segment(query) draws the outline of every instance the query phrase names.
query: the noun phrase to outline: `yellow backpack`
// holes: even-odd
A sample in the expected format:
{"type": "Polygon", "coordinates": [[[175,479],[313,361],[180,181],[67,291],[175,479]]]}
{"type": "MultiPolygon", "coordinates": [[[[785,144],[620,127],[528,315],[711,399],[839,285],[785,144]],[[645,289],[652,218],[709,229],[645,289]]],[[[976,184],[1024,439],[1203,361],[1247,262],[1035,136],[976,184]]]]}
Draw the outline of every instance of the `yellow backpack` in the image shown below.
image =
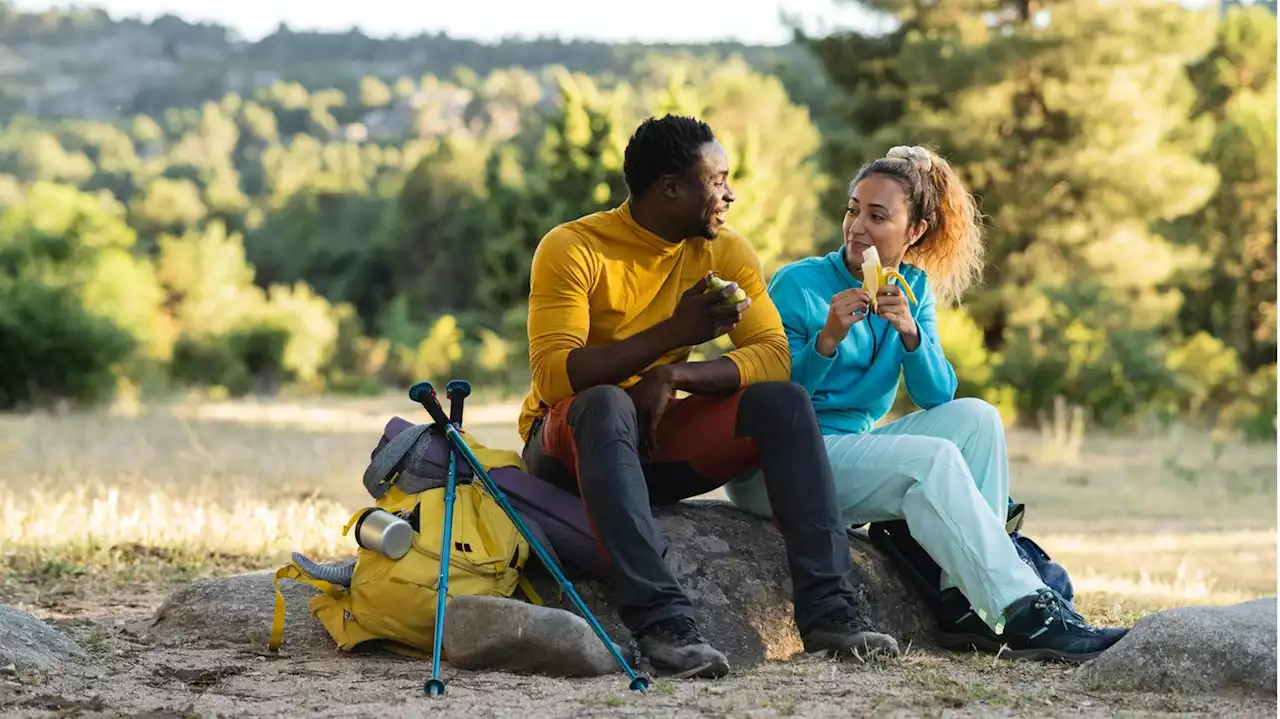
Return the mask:
{"type": "MultiPolygon", "coordinates": [[[[392,487],[376,501],[375,506],[406,519],[418,507],[418,528],[414,530],[411,549],[402,557],[394,560],[369,549],[359,548],[349,588],[314,576],[295,559],[275,573],[275,608],[269,648],[275,652],[283,641],[285,602],[279,588],[280,578],[291,579],[316,587],[321,593],[311,598],[309,608],[343,651],[367,641],[385,640],[393,651],[414,656],[429,656],[432,650],[446,487],[437,487],[410,494],[395,486],[398,473],[391,480],[392,487]]],[[[447,596],[470,595],[512,597],[518,585],[531,602],[543,603],[521,573],[531,553],[530,546],[501,507],[478,481],[457,483],[453,514],[452,542],[447,596]]],[[[357,511],[342,530],[345,536],[369,507],[357,511]]]]}

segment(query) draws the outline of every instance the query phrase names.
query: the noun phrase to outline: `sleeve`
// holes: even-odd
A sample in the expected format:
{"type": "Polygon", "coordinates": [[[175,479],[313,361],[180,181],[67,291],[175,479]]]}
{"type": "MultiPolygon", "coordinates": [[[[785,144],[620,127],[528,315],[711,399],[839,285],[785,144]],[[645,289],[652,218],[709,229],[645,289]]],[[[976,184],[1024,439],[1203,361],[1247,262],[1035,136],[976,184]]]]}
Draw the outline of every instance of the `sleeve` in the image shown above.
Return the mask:
{"type": "Polygon", "coordinates": [[[938,334],[935,298],[926,281],[920,294],[920,305],[916,318],[921,341],[915,350],[903,353],[903,373],[908,394],[913,403],[922,409],[929,409],[953,400],[957,389],[957,377],[951,364],[945,356],[938,334]]]}
{"type": "Polygon", "coordinates": [[[791,362],[787,340],[778,311],[766,290],[758,258],[746,239],[736,236],[723,238],[733,242],[725,256],[723,270],[719,271],[722,277],[737,283],[752,301],[750,308],[743,314],[742,319],[729,336],[735,348],[724,355],[738,366],[742,386],[764,381],[785,381],[790,378],[791,362]]]}
{"type": "Polygon", "coordinates": [[[841,351],[838,345],[832,357],[825,357],[816,350],[816,342],[822,324],[812,321],[809,303],[804,295],[802,283],[784,269],[776,274],[769,288],[769,292],[779,311],[788,343],[791,360],[791,379],[804,387],[811,397],[816,392],[831,369],[836,363],[841,351]]]}
{"type": "Polygon", "coordinates": [[[542,401],[551,404],[574,395],[567,369],[567,356],[575,349],[585,346],[590,327],[589,296],[598,269],[596,259],[576,233],[566,227],[557,227],[544,236],[535,250],[532,262],[528,328],[531,373],[536,392],[542,401]]]}

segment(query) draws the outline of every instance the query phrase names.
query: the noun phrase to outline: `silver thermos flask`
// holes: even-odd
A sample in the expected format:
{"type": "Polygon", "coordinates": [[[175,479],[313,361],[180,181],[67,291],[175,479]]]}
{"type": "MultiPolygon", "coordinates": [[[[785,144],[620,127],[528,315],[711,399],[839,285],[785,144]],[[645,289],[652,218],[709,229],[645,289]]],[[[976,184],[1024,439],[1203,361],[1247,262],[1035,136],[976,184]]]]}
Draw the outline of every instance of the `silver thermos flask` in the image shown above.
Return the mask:
{"type": "Polygon", "coordinates": [[[355,538],[360,547],[376,552],[392,559],[398,559],[404,556],[411,547],[413,539],[413,529],[408,522],[396,515],[379,508],[372,508],[361,516],[355,527],[355,538]]]}

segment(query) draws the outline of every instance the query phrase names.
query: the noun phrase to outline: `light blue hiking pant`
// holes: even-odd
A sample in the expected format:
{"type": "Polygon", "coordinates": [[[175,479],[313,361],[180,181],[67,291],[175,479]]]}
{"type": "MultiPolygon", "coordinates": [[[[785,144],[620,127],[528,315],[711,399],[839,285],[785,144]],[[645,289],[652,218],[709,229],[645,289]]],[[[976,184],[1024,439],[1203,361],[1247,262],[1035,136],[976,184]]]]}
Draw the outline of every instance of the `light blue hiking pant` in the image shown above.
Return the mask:
{"type": "MultiPolygon", "coordinates": [[[[997,409],[975,398],[961,398],[926,411],[917,412],[860,435],[829,435],[824,438],[834,473],[838,501],[844,522],[855,527],[872,522],[905,519],[913,537],[943,570],[943,589],[957,587],[981,617],[996,632],[1003,631],[1004,610],[1015,601],[1046,586],[1032,569],[1022,562],[1004,528],[1008,510],[1009,474],[1005,435],[997,409]]],[[[762,476],[755,472],[725,486],[730,500],[742,509],[768,518],[771,514],[762,476]]]]}

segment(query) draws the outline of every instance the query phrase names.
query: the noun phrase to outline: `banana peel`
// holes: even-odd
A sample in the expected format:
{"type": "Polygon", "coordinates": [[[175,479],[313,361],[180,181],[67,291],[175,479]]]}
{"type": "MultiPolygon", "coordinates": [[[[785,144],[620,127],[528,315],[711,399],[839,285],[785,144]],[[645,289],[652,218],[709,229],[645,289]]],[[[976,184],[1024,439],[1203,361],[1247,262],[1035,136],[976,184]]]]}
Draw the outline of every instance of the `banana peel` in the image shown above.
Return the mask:
{"type": "MultiPolygon", "coordinates": [[[[710,271],[707,277],[707,286],[705,292],[712,292],[719,291],[726,287],[729,283],[719,277],[715,271],[710,271]]],[[[723,304],[737,304],[746,301],[747,296],[744,290],[739,286],[736,291],[723,301],[723,304]]]]}
{"type": "Polygon", "coordinates": [[[873,311],[877,306],[877,295],[879,288],[889,285],[891,280],[896,280],[910,302],[919,304],[906,280],[899,273],[893,270],[886,270],[881,263],[876,247],[869,247],[864,250],[862,268],[864,290],[869,294],[873,311]]]}

